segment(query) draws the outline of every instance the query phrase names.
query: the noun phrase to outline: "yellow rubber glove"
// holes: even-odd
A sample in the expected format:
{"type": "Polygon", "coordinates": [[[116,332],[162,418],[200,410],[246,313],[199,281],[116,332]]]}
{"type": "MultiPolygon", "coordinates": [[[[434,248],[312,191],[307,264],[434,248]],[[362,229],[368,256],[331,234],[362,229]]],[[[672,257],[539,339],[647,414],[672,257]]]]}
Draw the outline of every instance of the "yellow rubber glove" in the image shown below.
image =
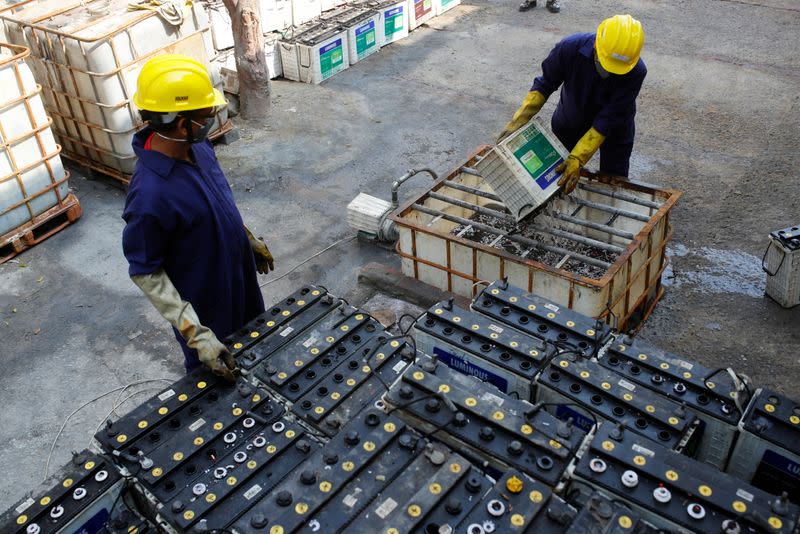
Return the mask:
{"type": "Polygon", "coordinates": [[[521,107],[517,110],[512,119],[505,127],[497,139],[498,144],[504,139],[519,129],[530,121],[541,109],[546,101],[546,97],[541,93],[537,91],[530,91],[526,96],[522,103],[521,107]]]}
{"type": "Polygon", "coordinates": [[[263,238],[255,238],[251,231],[245,226],[245,230],[255,257],[256,265],[258,273],[265,274],[274,270],[274,259],[263,238]]]}
{"type": "Polygon", "coordinates": [[[574,190],[578,183],[581,170],[600,147],[605,140],[605,136],[592,127],[578,142],[570,153],[569,157],[556,168],[556,172],[563,173],[558,183],[566,194],[570,194],[574,190]]]}
{"type": "Polygon", "coordinates": [[[208,367],[216,374],[231,382],[235,381],[235,375],[240,373],[234,358],[211,330],[201,324],[195,311],[190,303],[182,300],[177,290],[163,268],[153,273],[145,275],[136,275],[131,277],[134,282],[145,294],[154,306],[167,321],[180,332],[189,347],[197,350],[199,360],[208,367]]]}

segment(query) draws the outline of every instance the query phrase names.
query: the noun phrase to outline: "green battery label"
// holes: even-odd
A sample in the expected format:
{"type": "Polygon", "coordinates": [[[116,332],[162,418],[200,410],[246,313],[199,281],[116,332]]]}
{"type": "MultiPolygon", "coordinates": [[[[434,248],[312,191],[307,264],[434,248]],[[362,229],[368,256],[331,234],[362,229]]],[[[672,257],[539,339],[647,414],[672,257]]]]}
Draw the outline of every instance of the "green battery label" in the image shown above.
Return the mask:
{"type": "Polygon", "coordinates": [[[516,136],[508,145],[514,156],[542,190],[547,188],[557,175],[552,169],[563,160],[561,156],[546,137],[535,125],[531,125],[516,136]]]}
{"type": "Polygon", "coordinates": [[[357,57],[359,60],[365,57],[374,51],[376,47],[376,33],[374,20],[370,20],[367,24],[355,29],[356,43],[356,49],[357,57]]]}
{"type": "Polygon", "coordinates": [[[389,38],[393,33],[401,32],[404,28],[404,11],[402,6],[401,6],[388,10],[384,14],[384,35],[389,38]]]}
{"type": "Polygon", "coordinates": [[[323,81],[341,70],[343,63],[342,39],[336,39],[336,40],[320,48],[319,52],[320,58],[320,68],[323,81]]]}

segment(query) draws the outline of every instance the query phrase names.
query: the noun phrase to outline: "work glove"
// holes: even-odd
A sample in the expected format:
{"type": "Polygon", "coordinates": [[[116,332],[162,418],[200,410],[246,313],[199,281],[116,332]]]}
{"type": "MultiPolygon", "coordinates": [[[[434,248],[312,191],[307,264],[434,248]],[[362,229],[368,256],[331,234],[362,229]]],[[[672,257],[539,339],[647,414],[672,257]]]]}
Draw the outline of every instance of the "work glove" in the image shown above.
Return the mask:
{"type": "Polygon", "coordinates": [[[201,324],[195,311],[190,303],[182,300],[177,290],[162,268],[153,273],[145,275],[135,275],[131,277],[133,281],[144,293],[161,315],[174,327],[179,331],[189,347],[196,350],[200,361],[218,375],[231,382],[235,381],[236,377],[240,372],[233,357],[210,329],[201,324]]]}
{"type": "Polygon", "coordinates": [[[497,144],[529,122],[541,109],[546,101],[546,97],[541,93],[537,91],[530,91],[526,96],[522,103],[521,107],[517,110],[509,123],[505,127],[497,139],[497,144]]]}
{"type": "Polygon", "coordinates": [[[581,170],[599,148],[605,139],[605,136],[592,127],[586,133],[577,143],[566,160],[564,161],[555,169],[557,173],[563,173],[558,183],[566,194],[570,194],[574,190],[578,183],[581,170]]]}
{"type": "Polygon", "coordinates": [[[274,259],[269,249],[264,241],[262,237],[256,238],[246,226],[245,230],[254,254],[257,270],[261,274],[266,274],[274,270],[274,259]]]}

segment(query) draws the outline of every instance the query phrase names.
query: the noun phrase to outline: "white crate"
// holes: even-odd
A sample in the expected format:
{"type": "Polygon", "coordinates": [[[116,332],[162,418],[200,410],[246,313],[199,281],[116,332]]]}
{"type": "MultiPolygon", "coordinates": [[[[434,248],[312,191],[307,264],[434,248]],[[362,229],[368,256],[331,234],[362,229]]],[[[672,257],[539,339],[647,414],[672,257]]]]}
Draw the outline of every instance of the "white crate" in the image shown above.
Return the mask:
{"type": "Polygon", "coordinates": [[[332,29],[320,25],[304,32],[293,39],[278,42],[284,77],[293,80],[308,83],[318,84],[349,67],[348,52],[347,31],[338,28],[332,29]]]}
{"type": "Polygon", "coordinates": [[[764,269],[767,273],[766,294],[786,309],[800,304],[800,249],[793,250],[785,246],[777,239],[770,236],[767,252],[763,263],[764,269]]]}
{"type": "Polygon", "coordinates": [[[412,31],[436,16],[435,7],[435,0],[408,0],[409,24],[409,30],[412,31]]]}
{"type": "Polygon", "coordinates": [[[545,203],[558,189],[556,167],[568,156],[568,152],[558,140],[537,117],[504,140],[474,166],[498,196],[502,199],[518,222],[545,203]]]}
{"type": "Polygon", "coordinates": [[[266,35],[271,32],[284,30],[292,25],[292,0],[259,0],[259,7],[261,18],[262,33],[266,35]]]}

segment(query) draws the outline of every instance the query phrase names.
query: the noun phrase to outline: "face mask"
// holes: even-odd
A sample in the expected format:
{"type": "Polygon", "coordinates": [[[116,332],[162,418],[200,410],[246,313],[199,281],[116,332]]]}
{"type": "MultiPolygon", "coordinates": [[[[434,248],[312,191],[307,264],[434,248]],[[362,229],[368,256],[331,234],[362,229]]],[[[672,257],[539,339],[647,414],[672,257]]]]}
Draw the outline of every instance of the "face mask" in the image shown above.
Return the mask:
{"type": "Polygon", "coordinates": [[[187,129],[187,142],[192,143],[198,143],[204,141],[213,126],[214,122],[213,118],[209,118],[204,125],[193,120],[189,122],[201,128],[195,133],[193,133],[190,125],[187,129]]]}

